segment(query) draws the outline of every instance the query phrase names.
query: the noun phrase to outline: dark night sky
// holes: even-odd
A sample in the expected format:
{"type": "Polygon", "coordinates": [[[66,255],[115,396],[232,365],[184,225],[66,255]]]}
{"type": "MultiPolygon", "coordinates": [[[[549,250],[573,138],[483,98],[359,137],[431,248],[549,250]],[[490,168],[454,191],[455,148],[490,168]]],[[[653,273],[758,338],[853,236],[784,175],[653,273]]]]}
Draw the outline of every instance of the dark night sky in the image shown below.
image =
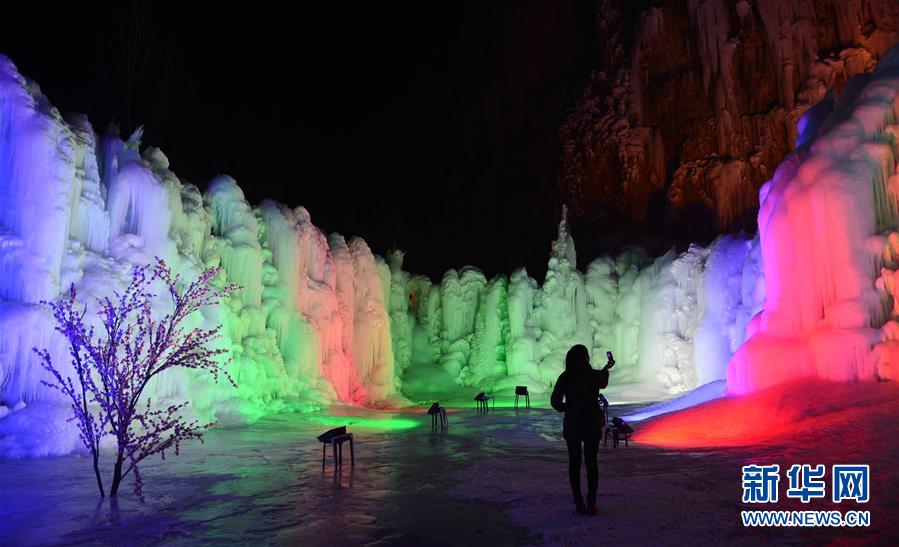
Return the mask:
{"type": "Polygon", "coordinates": [[[98,131],[115,119],[127,135],[137,124],[145,124],[144,145],[159,146],[169,157],[175,174],[202,187],[219,172],[234,175],[252,204],[266,198],[306,207],[323,231],[362,236],[381,255],[394,245],[407,249],[406,270],[438,277],[445,269],[474,263],[490,275],[522,265],[542,277],[559,208],[552,189],[555,128],[577,85],[590,69],[592,3],[572,1],[548,10],[539,3],[366,3],[319,6],[310,3],[297,12],[281,5],[253,8],[218,5],[201,10],[122,2],[100,10],[77,4],[4,8],[6,23],[0,37],[0,51],[11,57],[25,76],[35,80],[60,111],[86,112],[98,131]],[[129,69],[129,61],[144,68],[129,69]]]}

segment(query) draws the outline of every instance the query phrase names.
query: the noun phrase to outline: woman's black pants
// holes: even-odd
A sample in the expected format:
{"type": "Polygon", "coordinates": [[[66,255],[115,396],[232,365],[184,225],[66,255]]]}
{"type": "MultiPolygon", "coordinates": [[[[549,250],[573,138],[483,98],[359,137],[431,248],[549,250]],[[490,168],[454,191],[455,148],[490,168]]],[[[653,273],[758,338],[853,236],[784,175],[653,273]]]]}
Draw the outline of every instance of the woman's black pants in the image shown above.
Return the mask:
{"type": "Polygon", "coordinates": [[[580,479],[580,471],[582,455],[582,442],[587,474],[587,504],[594,504],[596,500],[598,481],[598,473],[597,458],[599,442],[599,438],[587,437],[589,438],[566,439],[569,457],[569,478],[575,502],[583,502],[580,479]]]}

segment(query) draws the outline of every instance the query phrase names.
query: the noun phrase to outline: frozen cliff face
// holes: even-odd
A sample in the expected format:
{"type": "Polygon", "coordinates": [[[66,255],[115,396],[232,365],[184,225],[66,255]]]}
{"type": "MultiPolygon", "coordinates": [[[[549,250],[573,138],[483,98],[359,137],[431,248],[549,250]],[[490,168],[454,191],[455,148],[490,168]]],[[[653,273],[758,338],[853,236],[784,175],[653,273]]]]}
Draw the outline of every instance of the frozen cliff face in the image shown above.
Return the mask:
{"type": "Polygon", "coordinates": [[[873,73],[851,78],[829,116],[806,124],[807,131],[817,131],[803,139],[807,144],[789,156],[760,192],[759,229],[767,292],[764,311],[748,325],[753,337],[735,354],[728,370],[728,389],[737,392],[754,391],[794,377],[814,376],[836,380],[896,378],[899,345],[896,341],[894,231],[897,226],[897,161],[896,136],[899,132],[899,45],[888,52],[873,73]]]}
{"type": "Polygon", "coordinates": [[[63,120],[33,84],[28,84],[4,58],[0,69],[0,174],[3,205],[0,253],[0,398],[5,405],[58,398],[40,383],[44,375],[30,348],[48,347],[57,363],[66,363],[67,349],[37,302],[56,297],[72,282],[87,305],[125,285],[130,267],[162,257],[188,281],[205,267],[222,266],[221,283],[237,283],[243,288],[221,305],[191,317],[192,325],[222,326],[237,391],[186,371],[175,371],[149,386],[152,397],[190,400],[193,409],[222,417],[259,415],[293,401],[315,404],[335,400],[373,405],[403,394],[413,398],[432,392],[475,389],[501,392],[523,383],[537,392],[549,390],[564,366],[565,354],[573,344],[585,344],[601,366],[605,351],[614,351],[618,362],[616,382],[644,387],[651,392],[679,392],[720,377],[758,302],[758,252],[743,238],[723,238],[708,248],[694,247],[679,257],[671,253],[652,263],[639,249],[595,260],[584,273],[577,269],[577,254],[564,208],[542,284],[522,270],[489,280],[473,266],[447,272],[439,283],[402,271],[402,253],[393,253],[386,262],[371,252],[364,240],[321,232],[305,209],[266,201],[256,207],[248,203],[236,181],[224,175],[211,180],[205,195],[173,174],[164,153],[151,147],[140,153],[140,130],[125,142],[114,131],[100,138],[82,116],[63,120]]]}
{"type": "Polygon", "coordinates": [[[703,290],[709,250],[692,245],[687,252],[679,256],[669,253],[658,259],[643,273],[640,334],[639,368],[643,381],[656,377],[667,390],[676,392],[696,386],[698,379],[693,360],[693,339],[701,314],[699,296],[703,290]]]}
{"type": "Polygon", "coordinates": [[[899,359],[899,307],[894,296],[899,286],[899,183],[895,144],[899,135],[899,50],[893,49],[874,72],[849,79],[839,99],[827,98],[803,115],[800,146],[760,190],[759,236],[729,235],[651,260],[639,248],[596,259],[581,272],[565,207],[550,253],[546,277],[541,283],[522,269],[489,280],[473,266],[446,272],[439,283],[403,271],[400,251],[382,260],[360,239],[322,233],[305,209],[269,202],[252,207],[233,178],[217,176],[204,195],[172,173],[164,153],[151,147],[139,154],[139,132],[125,142],[113,133],[100,138],[82,116],[63,119],[6,58],[0,58],[0,317],[0,405],[57,399],[59,395],[41,385],[44,374],[30,348],[47,347],[57,363],[66,363],[67,349],[37,302],[56,297],[72,282],[86,304],[125,285],[131,266],[161,256],[188,281],[205,267],[222,266],[221,281],[243,286],[222,305],[192,316],[193,325],[222,325],[237,391],[179,370],[149,386],[153,397],[189,399],[197,412],[247,416],[279,409],[287,400],[315,404],[336,400],[362,404],[388,403],[403,395],[416,400],[434,393],[478,391],[508,392],[522,383],[536,392],[551,390],[572,344],[585,344],[598,367],[612,350],[617,361],[613,386],[630,386],[633,394],[679,393],[726,377],[732,392],[752,391],[795,376],[814,375],[835,379],[896,378],[899,359]]]}
{"type": "Polygon", "coordinates": [[[403,383],[413,395],[422,378],[449,383],[441,389],[463,386],[476,390],[503,391],[522,384],[537,392],[550,389],[563,368],[567,351],[575,344],[587,345],[596,367],[604,365],[607,351],[613,351],[618,364],[614,373],[615,386],[629,386],[626,392],[638,397],[681,392],[725,377],[728,360],[744,340],[748,318],[757,312],[765,296],[757,241],[740,236],[722,236],[706,249],[696,245],[680,255],[671,252],[651,262],[638,248],[614,257],[601,257],[590,264],[585,275],[576,268],[576,254],[564,207],[558,235],[552,246],[547,275],[542,285],[520,268],[507,279],[501,276],[487,283],[478,270],[448,271],[439,287],[423,281],[408,283],[413,312],[412,331],[422,333],[407,371],[413,381],[403,383]]]}
{"type": "Polygon", "coordinates": [[[745,340],[746,318],[755,315],[763,303],[757,300],[757,291],[764,292],[764,283],[753,256],[748,255],[758,242],[737,237],[723,236],[711,244],[706,261],[702,286],[697,295],[697,304],[704,312],[693,332],[693,359],[698,384],[702,385],[725,378],[721,363],[727,361],[745,340]],[[750,286],[747,292],[743,290],[744,283],[750,286]]]}
{"type": "Polygon", "coordinates": [[[394,393],[394,361],[386,294],[389,296],[390,274],[386,263],[379,257],[374,256],[365,241],[360,238],[353,238],[348,245],[352,257],[353,275],[352,291],[354,310],[352,323],[346,326],[353,331],[352,357],[355,372],[366,392],[365,398],[360,401],[382,401],[394,393]]]}
{"type": "Polygon", "coordinates": [[[737,226],[754,230],[758,190],[794,146],[798,138],[797,123],[803,113],[833,90],[839,92],[851,76],[872,70],[879,59],[899,38],[899,4],[893,0],[741,0],[736,2],[716,0],[663,1],[643,10],[627,0],[600,0],[596,9],[598,67],[587,82],[577,107],[561,128],[563,152],[556,183],[563,200],[570,205],[575,226],[607,207],[639,221],[659,198],[670,215],[665,228],[707,238],[737,226]]]}
{"type": "MultiPolygon", "coordinates": [[[[315,404],[336,398],[361,404],[382,400],[394,394],[394,370],[388,311],[390,271],[359,239],[347,243],[338,234],[327,238],[312,224],[307,211],[267,202],[256,208],[247,203],[237,183],[225,175],[212,180],[205,195],[176,177],[162,151],[150,147],[140,154],[140,130],[125,142],[113,131],[100,138],[83,116],[61,117],[33,83],[26,82],[7,58],[0,56],[0,295],[0,399],[10,407],[21,401],[57,400],[59,395],[41,384],[44,374],[30,348],[48,347],[55,361],[65,368],[67,348],[38,302],[55,298],[73,282],[90,311],[96,299],[126,285],[131,265],[148,263],[157,255],[188,281],[207,266],[223,267],[222,283],[238,283],[242,288],[228,302],[190,318],[193,325],[224,325],[222,344],[234,361],[229,367],[239,389],[217,385],[188,371],[173,371],[147,388],[153,398],[188,398],[196,411],[251,416],[279,406],[274,401],[293,399],[315,404]]],[[[157,312],[163,313],[166,303],[159,299],[157,312]]]]}

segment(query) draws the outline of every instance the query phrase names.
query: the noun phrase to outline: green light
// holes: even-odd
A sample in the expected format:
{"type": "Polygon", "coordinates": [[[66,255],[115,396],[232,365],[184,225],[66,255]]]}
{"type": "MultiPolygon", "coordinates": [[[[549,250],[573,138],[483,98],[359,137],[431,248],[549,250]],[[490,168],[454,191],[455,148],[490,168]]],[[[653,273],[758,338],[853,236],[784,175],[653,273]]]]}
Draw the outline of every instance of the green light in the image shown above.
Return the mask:
{"type": "MultiPolygon", "coordinates": [[[[515,409],[514,398],[502,399],[504,400],[495,401],[491,400],[489,403],[489,408],[491,412],[494,409],[515,409]]],[[[461,402],[458,404],[447,404],[448,408],[477,409],[477,404],[474,400],[470,401],[461,402]]],[[[536,404],[532,398],[531,404],[531,408],[538,408],[545,407],[544,405],[536,404]]],[[[523,398],[519,403],[519,408],[522,409],[524,408],[523,398]]]]}
{"type": "Polygon", "coordinates": [[[342,415],[315,415],[306,417],[310,423],[318,424],[323,426],[336,427],[343,425],[359,428],[366,428],[387,431],[396,431],[409,429],[420,426],[421,422],[413,419],[396,416],[390,416],[382,418],[378,418],[362,416],[342,415]]]}
{"type": "MultiPolygon", "coordinates": [[[[441,406],[445,406],[449,411],[458,410],[475,410],[477,407],[477,402],[473,400],[473,397],[463,399],[459,398],[435,396],[433,399],[421,400],[416,404],[423,409],[427,408],[430,404],[436,400],[440,402],[441,406]]],[[[489,405],[490,411],[504,409],[515,409],[514,397],[503,395],[489,401],[489,405]]],[[[537,394],[531,393],[531,408],[537,409],[538,408],[548,409],[548,394],[537,394]]],[[[519,409],[524,409],[524,399],[519,402],[519,409]]]]}

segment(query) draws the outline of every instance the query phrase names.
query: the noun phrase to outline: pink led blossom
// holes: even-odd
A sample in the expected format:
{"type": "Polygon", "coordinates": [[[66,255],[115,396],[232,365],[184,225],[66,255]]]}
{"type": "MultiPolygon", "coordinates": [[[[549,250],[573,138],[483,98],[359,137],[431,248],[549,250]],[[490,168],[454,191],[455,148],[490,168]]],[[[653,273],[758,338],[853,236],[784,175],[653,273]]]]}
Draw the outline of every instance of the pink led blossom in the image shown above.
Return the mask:
{"type": "Polygon", "coordinates": [[[70,420],[77,423],[82,441],[92,455],[94,473],[101,496],[105,495],[99,464],[101,439],[109,434],[115,437],[117,446],[110,496],[116,496],[122,479],[133,472],[135,494],[143,500],[139,463],[148,456],[159,454],[164,459],[166,450],[174,449],[176,456],[183,441],[203,438],[204,431],[216,424],[185,420],[180,413],[187,401],[157,409],[150,397],[140,400],[144,390],[152,378],[171,368],[180,367],[205,371],[217,382],[222,375],[236,388],[233,378],[222,367],[221,356],[227,350],[214,347],[220,336],[220,328],[186,330],[180,325],[184,319],[204,306],[215,305],[238,288],[235,284],[217,288],[213,286],[213,280],[219,272],[218,268],[207,269],[194,281],[184,288],[180,275],[174,275],[164,261],[157,258],[155,265],[138,266],[133,269],[130,283],[124,292],[99,300],[98,316],[102,325],[97,331],[83,322],[87,310],[77,305],[74,284],[70,288],[68,297],[52,302],[42,302],[54,315],[57,330],[68,339],[75,378],[64,374],[54,365],[48,350],[35,348],[43,366],[56,380],[45,384],[60,391],[71,399],[73,414],[70,420]],[[161,283],[172,302],[172,311],[159,319],[153,317],[151,302],[157,297],[150,288],[161,283]]]}

